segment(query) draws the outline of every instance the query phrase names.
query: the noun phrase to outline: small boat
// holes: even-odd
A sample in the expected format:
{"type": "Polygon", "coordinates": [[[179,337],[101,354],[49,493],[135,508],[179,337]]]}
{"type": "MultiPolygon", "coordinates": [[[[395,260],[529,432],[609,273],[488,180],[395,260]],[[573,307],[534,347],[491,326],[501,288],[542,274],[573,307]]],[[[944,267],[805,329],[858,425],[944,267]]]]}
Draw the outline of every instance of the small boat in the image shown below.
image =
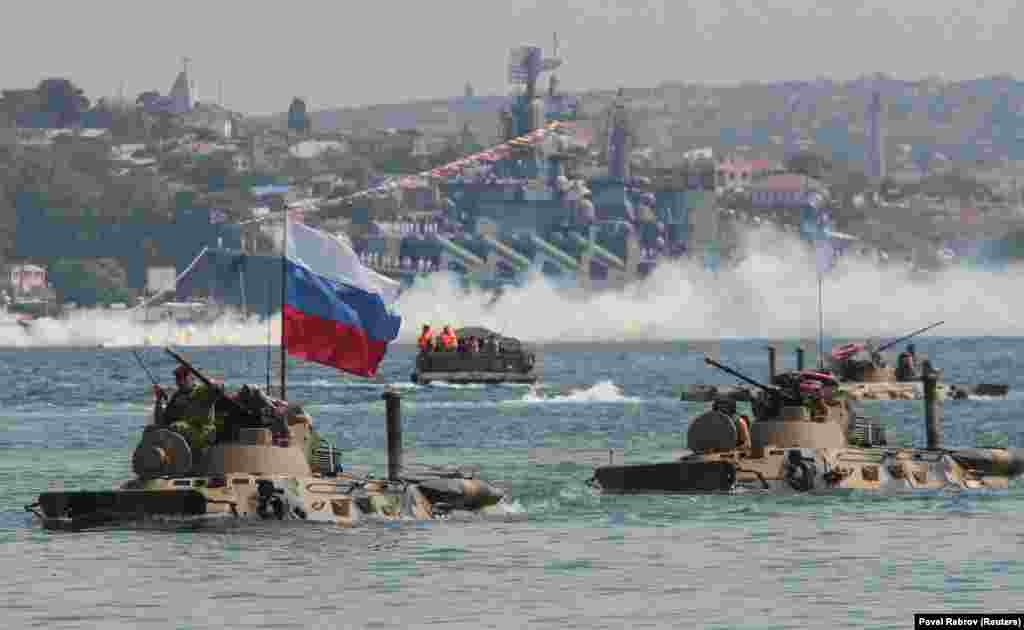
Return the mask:
{"type": "Polygon", "coordinates": [[[411,376],[412,383],[424,385],[437,381],[455,384],[487,384],[510,383],[533,384],[538,380],[535,352],[527,348],[517,339],[501,335],[482,327],[466,327],[455,331],[457,338],[463,340],[475,338],[484,342],[478,352],[463,348],[453,351],[435,350],[427,352],[421,351],[416,358],[415,369],[411,376]]]}

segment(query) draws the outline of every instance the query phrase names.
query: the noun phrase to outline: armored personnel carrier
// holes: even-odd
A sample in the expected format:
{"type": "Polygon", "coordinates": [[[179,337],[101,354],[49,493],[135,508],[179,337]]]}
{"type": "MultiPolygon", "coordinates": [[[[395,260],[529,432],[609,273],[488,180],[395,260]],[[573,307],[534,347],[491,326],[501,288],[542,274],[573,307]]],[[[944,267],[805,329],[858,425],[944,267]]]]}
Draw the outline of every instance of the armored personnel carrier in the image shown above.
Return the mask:
{"type": "Polygon", "coordinates": [[[311,417],[299,406],[269,397],[255,387],[244,385],[236,395],[228,395],[177,354],[167,350],[217,398],[211,410],[218,418],[216,438],[201,446],[175,429],[153,424],[146,427],[131,460],[136,477],[113,491],[43,492],[27,510],[35,514],[45,528],[74,530],[104,525],[150,524],[197,527],[253,520],[310,520],[352,526],[364,517],[424,519],[445,518],[457,510],[479,513],[502,513],[506,505],[503,492],[476,477],[472,468],[402,466],[399,399],[397,393],[385,392],[388,426],[388,475],[386,479],[359,477],[343,470],[336,446],[315,431],[311,417]]]}
{"type": "Polygon", "coordinates": [[[743,380],[759,391],[752,401],[753,420],[736,412],[736,398],[730,394],[713,397],[711,409],[690,422],[686,444],[693,452],[673,462],[630,465],[610,465],[597,468],[590,483],[603,493],[689,493],[755,491],[782,493],[828,492],[836,489],[891,490],[953,488],[1006,488],[1011,480],[1024,473],[1024,449],[943,448],[941,407],[936,391],[940,373],[926,360],[922,367],[922,383],[925,393],[927,448],[890,448],[880,423],[857,416],[849,398],[842,395],[833,377],[818,372],[794,371],[771,377],[771,384],[762,384],[705,356],[705,362],[743,380]]]}
{"type": "Polygon", "coordinates": [[[426,352],[421,351],[416,358],[415,369],[411,376],[412,383],[423,385],[438,381],[456,384],[495,383],[513,383],[534,384],[538,378],[535,352],[527,348],[517,339],[500,335],[483,327],[467,327],[454,331],[461,343],[458,350],[433,350],[426,352]],[[479,349],[470,348],[464,343],[476,339],[480,345],[479,349]]]}
{"type": "MultiPolygon", "coordinates": [[[[876,346],[871,346],[872,351],[865,351],[865,344],[848,344],[833,351],[830,358],[830,366],[823,372],[838,381],[838,390],[853,400],[914,400],[923,398],[924,392],[920,379],[920,371],[915,368],[911,375],[900,373],[894,368],[887,365],[876,346]]],[[[681,394],[681,401],[709,402],[717,398],[728,398],[738,401],[752,402],[757,395],[758,389],[750,385],[718,385],[696,384],[685,387],[681,394]]],[[[943,399],[956,400],[985,397],[1005,397],[1010,386],[988,383],[971,385],[938,383],[936,395],[943,399]]],[[[797,371],[804,371],[804,349],[797,347],[796,352],[797,371]]],[[[770,373],[774,374],[776,349],[768,346],[770,373]]]]}
{"type": "MultiPolygon", "coordinates": [[[[920,399],[924,393],[919,384],[920,377],[914,345],[910,343],[893,364],[887,361],[881,353],[945,322],[940,321],[931,325],[885,343],[869,340],[863,343],[850,343],[834,348],[827,357],[830,370],[840,378],[843,384],[843,389],[856,399],[920,399]]],[[[974,397],[1005,397],[1010,389],[1007,384],[982,383],[973,385],[961,384],[939,385],[939,396],[951,399],[966,399],[974,397]]]]}

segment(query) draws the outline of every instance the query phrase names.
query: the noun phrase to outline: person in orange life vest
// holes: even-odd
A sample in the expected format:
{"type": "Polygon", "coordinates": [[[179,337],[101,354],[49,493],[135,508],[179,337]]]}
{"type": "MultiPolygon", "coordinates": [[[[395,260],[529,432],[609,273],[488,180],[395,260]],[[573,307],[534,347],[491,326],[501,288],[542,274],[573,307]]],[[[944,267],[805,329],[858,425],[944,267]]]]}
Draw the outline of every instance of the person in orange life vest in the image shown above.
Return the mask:
{"type": "Polygon", "coordinates": [[[418,339],[418,345],[421,352],[429,352],[433,347],[433,332],[428,324],[423,324],[422,332],[418,339]]]}
{"type": "Polygon", "coordinates": [[[450,326],[445,326],[442,332],[441,339],[445,350],[455,350],[458,344],[458,340],[454,332],[452,331],[450,326]]]}
{"type": "Polygon", "coordinates": [[[740,415],[737,419],[737,447],[743,448],[751,446],[751,441],[749,427],[749,418],[745,415],[740,415]]]}

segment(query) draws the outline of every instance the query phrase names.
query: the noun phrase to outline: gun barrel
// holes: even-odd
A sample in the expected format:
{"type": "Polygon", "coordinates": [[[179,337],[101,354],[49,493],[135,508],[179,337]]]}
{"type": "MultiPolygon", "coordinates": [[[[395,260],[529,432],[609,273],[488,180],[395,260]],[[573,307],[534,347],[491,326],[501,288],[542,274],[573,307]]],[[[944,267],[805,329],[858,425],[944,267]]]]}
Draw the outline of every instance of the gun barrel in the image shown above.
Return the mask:
{"type": "Polygon", "coordinates": [[[909,339],[944,323],[944,320],[923,328],[922,328],[902,337],[900,337],[884,344],[878,348],[877,352],[881,352],[901,342],[909,339]]]}
{"type": "Polygon", "coordinates": [[[767,391],[775,391],[775,388],[756,381],[740,373],[733,369],[719,363],[710,358],[705,356],[705,362],[726,372],[752,385],[767,391]]]}
{"type": "Polygon", "coordinates": [[[165,348],[165,351],[200,380],[208,387],[213,387],[213,383],[204,375],[200,372],[185,359],[177,353],[169,348],[165,348]]]}

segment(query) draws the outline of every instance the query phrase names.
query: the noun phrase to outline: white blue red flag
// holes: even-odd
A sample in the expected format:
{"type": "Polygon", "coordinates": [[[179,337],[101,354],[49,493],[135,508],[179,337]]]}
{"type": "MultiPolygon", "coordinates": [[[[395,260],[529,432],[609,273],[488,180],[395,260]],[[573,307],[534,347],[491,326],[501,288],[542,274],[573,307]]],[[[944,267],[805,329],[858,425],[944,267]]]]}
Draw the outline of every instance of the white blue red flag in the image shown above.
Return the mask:
{"type": "Polygon", "coordinates": [[[289,223],[286,262],[286,299],[283,309],[283,328],[286,351],[292,355],[361,376],[374,376],[390,342],[397,338],[402,318],[388,310],[397,298],[399,283],[364,267],[351,247],[338,238],[300,223],[289,223]]]}

